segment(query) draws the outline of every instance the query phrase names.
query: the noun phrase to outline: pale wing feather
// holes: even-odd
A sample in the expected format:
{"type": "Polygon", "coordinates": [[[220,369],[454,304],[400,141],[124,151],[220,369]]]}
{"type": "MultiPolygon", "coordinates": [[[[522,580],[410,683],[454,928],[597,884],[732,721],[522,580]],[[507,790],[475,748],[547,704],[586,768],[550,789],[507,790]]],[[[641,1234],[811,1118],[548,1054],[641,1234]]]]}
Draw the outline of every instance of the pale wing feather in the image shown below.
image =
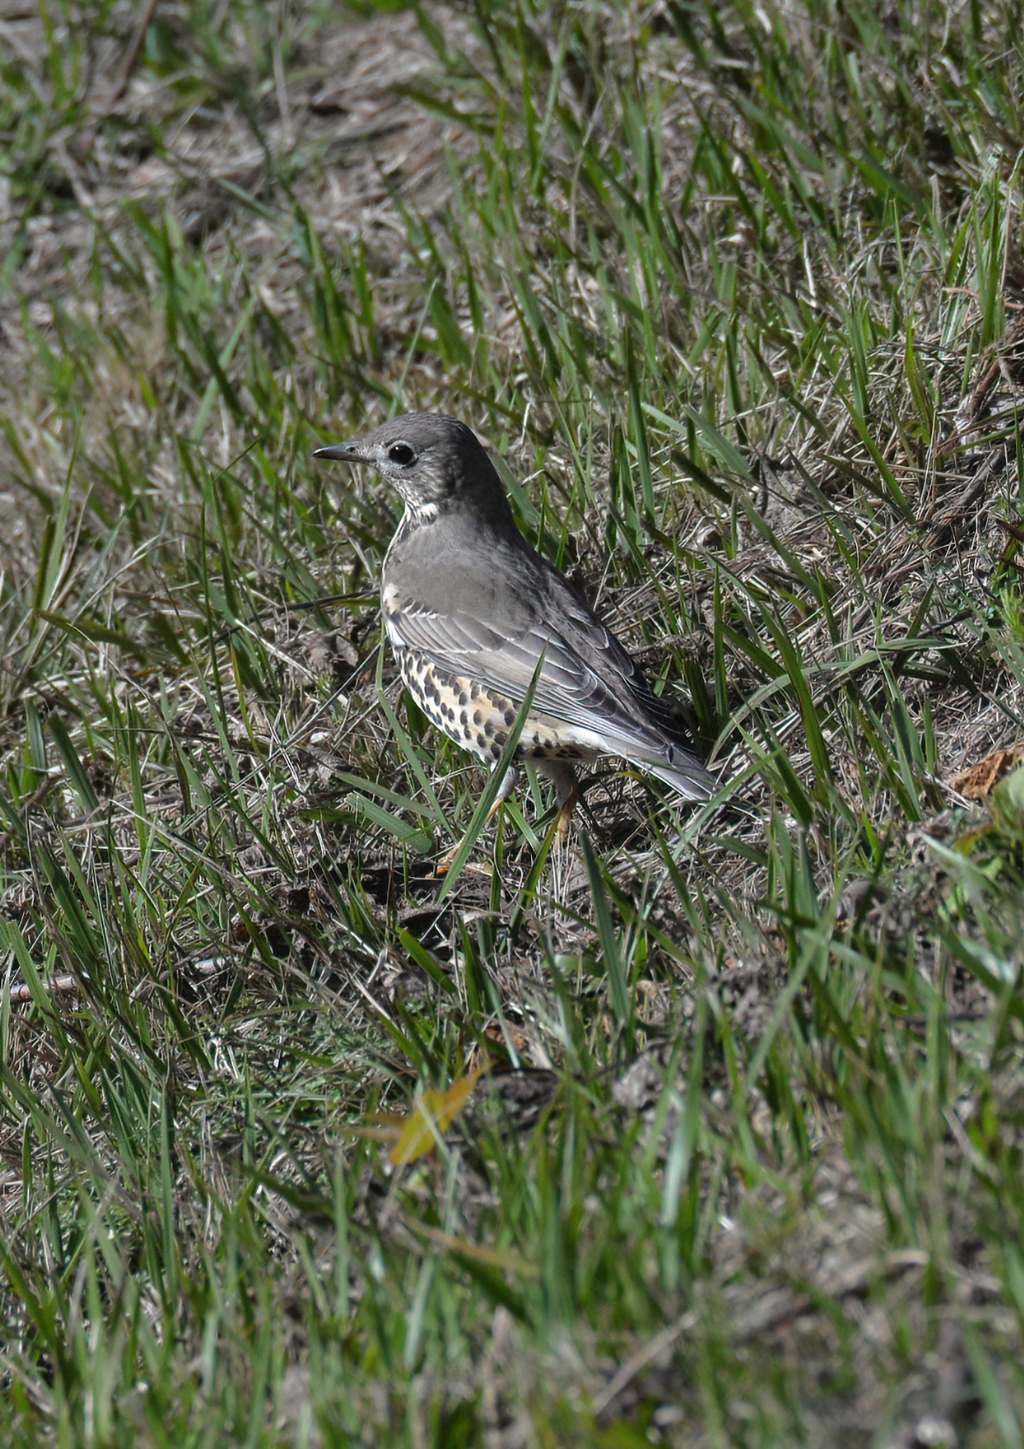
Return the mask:
{"type": "Polygon", "coordinates": [[[531,705],[534,711],[589,731],[604,739],[610,752],[665,758],[668,745],[682,746],[678,725],[646,684],[632,660],[599,621],[576,612],[569,626],[584,636],[590,650],[597,649],[600,672],[583,659],[573,643],[546,621],[535,620],[517,633],[500,632],[465,612],[441,614],[414,604],[387,611],[387,629],[394,642],[419,651],[448,673],[470,677],[519,704],[525,698],[539,661],[544,656],[531,705]],[[635,713],[622,706],[623,695],[637,706],[635,713]]]}

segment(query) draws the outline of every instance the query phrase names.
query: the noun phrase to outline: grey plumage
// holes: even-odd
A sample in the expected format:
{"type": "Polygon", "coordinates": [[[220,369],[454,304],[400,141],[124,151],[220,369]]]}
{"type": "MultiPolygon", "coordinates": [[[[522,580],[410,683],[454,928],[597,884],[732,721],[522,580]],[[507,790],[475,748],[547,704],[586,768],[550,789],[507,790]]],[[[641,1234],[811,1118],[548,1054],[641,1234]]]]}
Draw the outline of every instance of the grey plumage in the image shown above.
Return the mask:
{"type": "Polygon", "coordinates": [[[685,799],[703,800],[716,790],[716,781],[699,759],[671,710],[653,692],[634,661],[570,583],[529,545],[517,529],[497,473],[471,429],[454,418],[414,412],[388,422],[362,438],[316,450],[316,457],[371,464],[397,489],[407,506],[382,569],[382,599],[386,628],[406,682],[434,721],[457,742],[492,761],[501,751],[503,721],[521,705],[542,660],[519,751],[555,777],[561,805],[572,805],[575,778],[566,761],[615,754],[657,776],[685,799]],[[472,710],[463,701],[468,681],[476,687],[472,710]]]}

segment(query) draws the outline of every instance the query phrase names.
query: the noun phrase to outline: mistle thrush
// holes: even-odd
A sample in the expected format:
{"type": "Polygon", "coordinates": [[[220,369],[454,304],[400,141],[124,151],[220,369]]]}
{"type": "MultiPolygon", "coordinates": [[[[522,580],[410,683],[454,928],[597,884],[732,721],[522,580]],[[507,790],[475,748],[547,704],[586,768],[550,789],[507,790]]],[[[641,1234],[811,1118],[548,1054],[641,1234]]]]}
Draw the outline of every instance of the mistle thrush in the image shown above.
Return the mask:
{"type": "MultiPolygon", "coordinates": [[[[517,759],[529,761],[554,782],[563,828],[577,799],[573,762],[617,755],[661,779],[686,800],[703,800],[715,791],[716,781],[700,761],[672,711],[653,692],[629,654],[567,580],[529,545],[517,528],[496,471],[470,427],[452,417],[413,412],[393,420],[358,439],[316,449],[315,457],[371,465],[397,489],[406,508],[383,561],[381,589],[384,623],[406,686],[427,717],[451,739],[493,767],[536,676],[534,691],[518,744],[517,759]]],[[[517,775],[513,767],[501,782],[495,806],[511,792],[517,775]]]]}

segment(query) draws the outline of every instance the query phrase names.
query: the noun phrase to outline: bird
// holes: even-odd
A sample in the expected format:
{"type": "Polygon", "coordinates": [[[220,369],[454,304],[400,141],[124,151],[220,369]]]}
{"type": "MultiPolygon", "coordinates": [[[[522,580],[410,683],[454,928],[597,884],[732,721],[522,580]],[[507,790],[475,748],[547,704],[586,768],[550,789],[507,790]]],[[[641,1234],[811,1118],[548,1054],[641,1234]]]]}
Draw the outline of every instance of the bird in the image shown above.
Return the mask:
{"type": "Polygon", "coordinates": [[[630,654],[563,574],[534,549],[518,529],[498,473],[472,428],[452,416],[416,411],[392,419],[361,437],[316,448],[315,458],[370,466],[397,491],[405,509],[385,554],[381,572],[381,603],[385,631],[407,690],[433,725],[492,769],[498,764],[527,697],[529,701],[514,759],[499,784],[491,813],[514,791],[519,762],[529,762],[555,785],[559,835],[564,835],[578,800],[576,764],[615,755],[661,780],[685,801],[702,801],[715,794],[718,784],[668,703],[655,694],[630,654]]]}

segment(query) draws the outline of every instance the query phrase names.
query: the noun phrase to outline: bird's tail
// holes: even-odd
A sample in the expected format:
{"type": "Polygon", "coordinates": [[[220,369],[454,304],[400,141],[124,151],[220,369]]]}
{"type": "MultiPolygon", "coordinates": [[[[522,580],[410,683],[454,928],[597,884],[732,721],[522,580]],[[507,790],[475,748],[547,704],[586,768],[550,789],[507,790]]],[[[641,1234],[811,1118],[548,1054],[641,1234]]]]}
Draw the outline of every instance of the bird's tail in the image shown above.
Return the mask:
{"type": "Polygon", "coordinates": [[[695,801],[706,800],[719,789],[719,781],[700,761],[697,757],[679,746],[672,745],[668,747],[667,755],[657,759],[635,759],[636,763],[660,779],[684,799],[695,801]]]}

